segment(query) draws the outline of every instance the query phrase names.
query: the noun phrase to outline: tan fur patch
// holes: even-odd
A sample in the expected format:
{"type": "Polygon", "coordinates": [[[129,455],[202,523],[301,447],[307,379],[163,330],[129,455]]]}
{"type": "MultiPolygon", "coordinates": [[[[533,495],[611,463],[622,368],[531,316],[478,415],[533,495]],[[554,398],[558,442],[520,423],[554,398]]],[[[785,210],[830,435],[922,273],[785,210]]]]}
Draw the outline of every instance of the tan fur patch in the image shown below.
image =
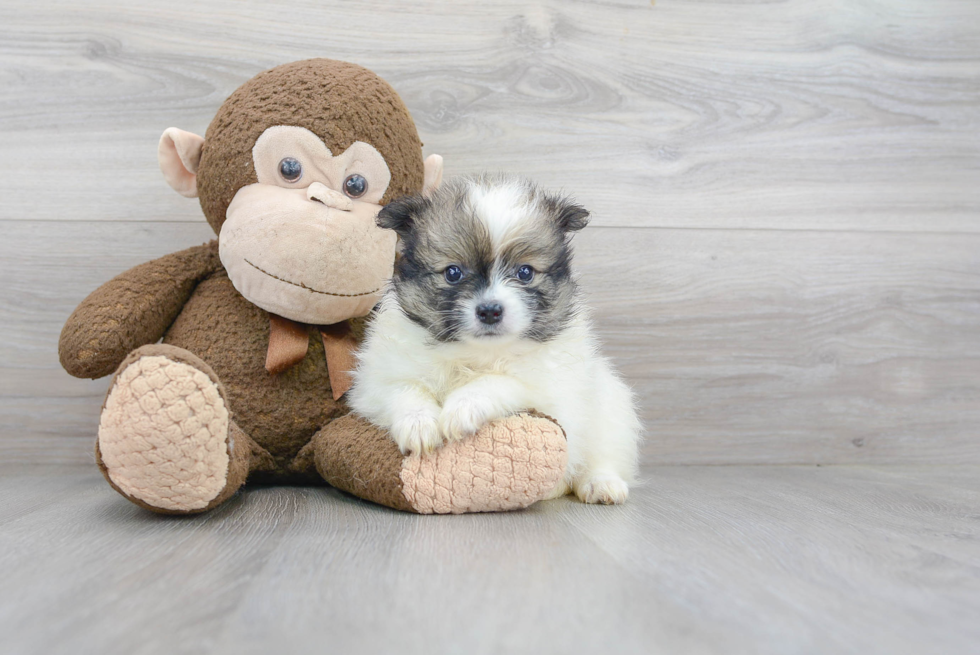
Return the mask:
{"type": "Polygon", "coordinates": [[[161,356],[144,356],[131,364],[118,375],[106,401],[99,428],[99,450],[112,482],[125,493],[155,507],[183,511],[203,508],[222,491],[226,484],[229,466],[228,444],[229,414],[216,384],[203,372],[189,365],[161,356]]]}
{"type": "Polygon", "coordinates": [[[415,510],[424,514],[438,514],[513,510],[525,507],[546,496],[562,479],[567,461],[566,440],[560,427],[550,420],[527,414],[517,414],[493,422],[469,438],[446,445],[429,456],[411,456],[404,460],[400,474],[404,494],[415,510]]]}

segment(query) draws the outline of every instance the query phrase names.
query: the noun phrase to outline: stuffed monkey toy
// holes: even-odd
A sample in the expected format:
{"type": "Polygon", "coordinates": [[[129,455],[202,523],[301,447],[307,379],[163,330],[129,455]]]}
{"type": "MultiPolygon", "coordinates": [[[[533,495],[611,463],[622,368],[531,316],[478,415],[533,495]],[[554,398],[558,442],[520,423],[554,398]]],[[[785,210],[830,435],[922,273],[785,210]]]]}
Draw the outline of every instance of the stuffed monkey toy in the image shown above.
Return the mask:
{"type": "Polygon", "coordinates": [[[248,480],[289,484],[326,482],[362,498],[403,510],[429,514],[518,509],[550,495],[562,477],[566,461],[564,433],[551,419],[529,412],[495,421],[468,439],[450,444],[431,455],[402,455],[386,433],[349,412],[344,400],[362,328],[393,270],[397,236],[374,222],[383,203],[439,185],[443,161],[435,154],[424,160],[415,124],[397,93],[376,74],[350,63],[314,58],[262,72],[235,91],[220,108],[203,137],[172,127],[159,140],[159,162],[166,181],[183,196],[199,198],[204,215],[219,239],[139,265],[104,284],[79,305],[63,327],[59,347],[60,362],[71,375],[90,379],[114,374],[102,409],[96,446],[97,462],[109,484],[127,499],[156,513],[185,514],[207,511],[228,500],[248,480]]]}

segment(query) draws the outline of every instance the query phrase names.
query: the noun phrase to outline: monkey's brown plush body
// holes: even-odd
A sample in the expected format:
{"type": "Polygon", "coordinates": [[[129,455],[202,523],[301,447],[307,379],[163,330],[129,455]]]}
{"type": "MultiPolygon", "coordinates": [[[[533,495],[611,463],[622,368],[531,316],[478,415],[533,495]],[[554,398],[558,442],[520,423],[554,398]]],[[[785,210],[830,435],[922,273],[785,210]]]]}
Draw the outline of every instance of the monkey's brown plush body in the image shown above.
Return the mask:
{"type": "Polygon", "coordinates": [[[161,168],[171,185],[186,196],[197,196],[219,240],[162,257],[121,274],[92,293],[66,322],[59,348],[62,364],[72,376],[96,378],[115,373],[101,415],[96,457],[109,483],[131,501],[159,513],[202,512],[226,501],[247,479],[291,483],[326,481],[363,498],[412,512],[490,511],[523,507],[549,495],[561,480],[566,459],[562,429],[546,418],[527,413],[499,421],[429,456],[403,456],[384,432],[350,414],[341,395],[349,384],[350,355],[394,258],[394,237],[372,224],[379,205],[437,182],[442,170],[428,170],[412,119],[392,88],[368,70],[341,62],[311,59],[266,71],[239,88],[219,110],[204,139],[170,128],[161,140],[161,168]],[[299,167],[307,178],[291,179],[299,167]]]}

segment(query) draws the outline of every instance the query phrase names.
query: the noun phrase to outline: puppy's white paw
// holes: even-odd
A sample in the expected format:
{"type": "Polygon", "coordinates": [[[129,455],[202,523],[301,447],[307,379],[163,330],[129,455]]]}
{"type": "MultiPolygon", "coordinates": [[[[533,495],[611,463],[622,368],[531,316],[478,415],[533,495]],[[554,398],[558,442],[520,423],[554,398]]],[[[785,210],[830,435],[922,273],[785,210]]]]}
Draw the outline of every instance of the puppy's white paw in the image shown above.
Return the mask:
{"type": "Polygon", "coordinates": [[[627,483],[615,473],[602,472],[592,474],[586,477],[581,482],[577,481],[573,484],[575,494],[582,502],[592,504],[622,504],[626,502],[629,492],[627,483]]]}
{"type": "Polygon", "coordinates": [[[443,440],[440,434],[437,418],[430,412],[422,410],[406,414],[398,418],[389,430],[390,435],[404,455],[430,453],[442,445],[443,440]]]}
{"type": "Polygon", "coordinates": [[[472,435],[492,419],[496,418],[493,404],[483,397],[467,393],[453,393],[447,398],[443,406],[439,419],[439,427],[442,437],[448,441],[459,440],[472,435]]]}

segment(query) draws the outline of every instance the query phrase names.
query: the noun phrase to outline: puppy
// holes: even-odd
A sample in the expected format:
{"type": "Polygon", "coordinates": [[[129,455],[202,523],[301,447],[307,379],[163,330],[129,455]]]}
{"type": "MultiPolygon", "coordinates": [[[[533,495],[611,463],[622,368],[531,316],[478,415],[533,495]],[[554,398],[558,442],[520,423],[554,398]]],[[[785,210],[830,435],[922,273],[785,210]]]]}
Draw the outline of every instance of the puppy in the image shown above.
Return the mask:
{"type": "Polygon", "coordinates": [[[554,418],[566,432],[569,462],[565,479],[551,498],[573,491],[585,503],[620,504],[628,498],[628,483],[635,479],[640,426],[630,391],[599,352],[599,346],[571,272],[570,234],[586,226],[589,212],[564,197],[544,193],[529,181],[501,176],[454,179],[428,197],[406,197],[383,207],[377,219],[379,226],[397,231],[402,247],[392,280],[361,347],[349,399],[354,410],[388,431],[403,453],[427,453],[446,442],[468,437],[488,422],[525,409],[535,409],[554,418]]]}

